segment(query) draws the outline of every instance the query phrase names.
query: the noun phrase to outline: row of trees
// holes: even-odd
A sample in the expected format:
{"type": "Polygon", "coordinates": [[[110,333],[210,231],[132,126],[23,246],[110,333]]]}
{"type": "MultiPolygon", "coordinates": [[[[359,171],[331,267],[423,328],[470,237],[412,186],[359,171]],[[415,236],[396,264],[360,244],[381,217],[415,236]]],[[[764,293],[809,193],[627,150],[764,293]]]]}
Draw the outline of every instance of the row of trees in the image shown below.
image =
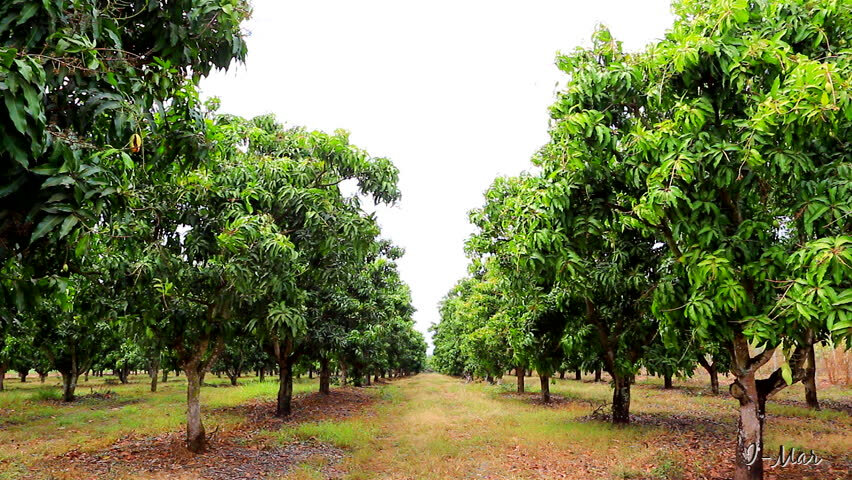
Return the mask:
{"type": "MultiPolygon", "coordinates": [[[[472,378],[481,378],[493,383],[512,370],[517,377],[517,391],[522,394],[525,390],[525,379],[534,369],[540,380],[542,401],[550,402],[550,381],[557,373],[561,379],[570,371],[578,381],[583,373],[594,374],[595,381],[601,381],[603,371],[612,372],[602,355],[599,332],[588,323],[570,321],[569,314],[561,309],[567,299],[538,297],[506,283],[506,278],[493,258],[477,259],[471,276],[461,280],[444,299],[441,305],[441,322],[432,328],[436,344],[430,367],[447,374],[472,378]]],[[[673,377],[691,377],[700,366],[709,374],[712,393],[719,393],[719,374],[729,374],[730,358],[718,343],[693,338],[681,339],[674,345],[666,343],[659,335],[652,335],[658,325],[631,325],[635,330],[646,329],[651,336],[647,343],[629,343],[622,347],[632,359],[619,386],[622,391],[615,397],[613,422],[626,424],[629,420],[629,387],[641,367],[649,374],[663,377],[665,389],[673,388],[673,377]]],[[[812,408],[819,409],[815,387],[807,398],[812,408]]],[[[553,295],[566,295],[565,291],[553,290],[553,295]]]]}
{"type": "Polygon", "coordinates": [[[714,371],[729,369],[734,379],[729,392],[740,404],[735,479],[761,479],[766,397],[806,377],[813,393],[814,343],[848,344],[852,326],[852,208],[850,128],[852,124],[852,4],[832,1],[686,0],[675,4],[676,22],[664,39],[635,54],[626,53],[605,28],[595,32],[593,47],[557,57],[557,64],[569,77],[551,110],[550,142],[534,156],[534,173],[496,180],[486,194],[486,205],[470,215],[478,231],[468,242],[472,273],[446,297],[435,333],[435,365],[448,373],[500,374],[510,367],[533,368],[545,379],[560,368],[603,369],[610,374],[614,388],[612,422],[629,422],[630,381],[640,367],[669,376],[697,362],[714,371]],[[784,365],[760,379],[757,373],[777,351],[784,354],[784,365]]]}
{"type": "Polygon", "coordinates": [[[388,159],[373,157],[349,143],[346,132],[324,133],[284,127],[267,115],[249,120],[216,113],[216,100],[201,104],[196,86],[201,76],[245,57],[245,45],[239,25],[251,13],[243,0],[206,0],[103,2],[84,0],[49,2],[17,0],[0,5],[0,88],[5,108],[0,108],[0,353],[0,368],[39,361],[62,373],[65,400],[72,401],[79,376],[94,367],[126,370],[141,357],[155,380],[164,358],[185,372],[187,381],[187,445],[194,453],[206,449],[206,436],[201,418],[200,391],[204,374],[220,361],[234,369],[234,362],[262,351],[280,374],[277,415],[290,414],[293,370],[299,361],[318,365],[321,392],[328,393],[332,363],[359,384],[371,374],[416,372],[424,366],[425,342],[413,326],[409,288],[401,280],[395,263],[403,251],[380,238],[377,221],[360,206],[363,201],[388,204],[398,200],[397,170],[388,159]],[[343,195],[340,184],[350,185],[358,195],[343,195]]]}

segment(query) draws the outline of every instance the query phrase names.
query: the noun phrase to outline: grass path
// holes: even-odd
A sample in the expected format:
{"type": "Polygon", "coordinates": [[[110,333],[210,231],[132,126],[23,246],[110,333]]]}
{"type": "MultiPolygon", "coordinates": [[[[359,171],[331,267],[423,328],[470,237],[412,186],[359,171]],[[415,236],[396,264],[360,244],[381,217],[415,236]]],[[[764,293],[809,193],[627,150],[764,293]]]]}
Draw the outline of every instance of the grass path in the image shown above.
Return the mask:
{"type": "Polygon", "coordinates": [[[574,421],[590,412],[590,404],[582,402],[561,403],[556,409],[536,404],[534,392],[523,396],[513,395],[503,389],[481,385],[465,384],[456,379],[435,374],[423,374],[395,383],[391,402],[379,409],[378,416],[381,425],[378,436],[373,442],[356,450],[349,465],[350,479],[390,478],[396,479],[531,478],[594,478],[613,468],[621,468],[643,456],[638,452],[626,454],[624,458],[600,461],[610,450],[617,449],[625,442],[640,443],[652,430],[640,427],[616,431],[606,424],[574,421]]]}
{"type": "MultiPolygon", "coordinates": [[[[516,395],[511,380],[505,385],[464,384],[461,380],[436,374],[422,374],[381,387],[386,401],[373,411],[371,418],[354,420],[362,428],[372,429],[361,441],[349,443],[351,454],[344,464],[349,480],[386,479],[639,479],[656,480],[729,478],[735,422],[734,407],[728,396],[706,395],[703,384],[691,381],[674,390],[663,391],[654,379],[635,385],[633,411],[640,420],[627,427],[613,427],[605,422],[587,420],[590,412],[610,395],[609,384],[560,380],[550,388],[558,400],[551,406],[540,405],[536,391],[516,395]]],[[[852,423],[847,413],[831,410],[815,413],[790,405],[770,406],[771,425],[766,438],[770,449],[781,443],[820,450],[833,460],[816,469],[800,466],[771,472],[767,479],[842,479],[849,473],[852,423]],[[804,438],[811,442],[806,445],[798,443],[804,438]]],[[[827,397],[848,395],[847,390],[825,392],[827,397]]],[[[286,478],[301,478],[304,471],[286,478]]],[[[305,474],[304,478],[322,478],[305,474]]]]}

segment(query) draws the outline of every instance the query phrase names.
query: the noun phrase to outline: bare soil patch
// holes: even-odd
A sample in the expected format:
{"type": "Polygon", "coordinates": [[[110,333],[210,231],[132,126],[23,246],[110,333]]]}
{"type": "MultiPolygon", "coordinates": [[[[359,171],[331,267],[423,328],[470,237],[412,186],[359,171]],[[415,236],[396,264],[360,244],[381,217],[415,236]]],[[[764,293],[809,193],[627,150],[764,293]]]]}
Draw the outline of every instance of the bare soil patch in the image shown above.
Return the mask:
{"type": "Polygon", "coordinates": [[[282,446],[270,446],[254,438],[260,431],[277,429],[283,426],[330,419],[341,419],[361,413],[375,401],[375,397],[362,389],[345,388],[333,390],[329,396],[315,393],[293,397],[293,415],[285,419],[274,418],[275,401],[254,401],[238,406],[215,409],[211,412],[229,413],[245,417],[246,421],[226,432],[208,432],[210,439],[209,450],[203,454],[196,455],[186,451],[182,431],[154,437],[125,436],[107,449],[90,452],[74,449],[54,459],[44,468],[57,478],[87,478],[100,479],[129,474],[146,478],[198,478],[212,480],[247,479],[263,478],[271,474],[282,475],[305,462],[321,466],[320,470],[325,477],[332,479],[342,476],[339,464],[347,452],[334,446],[314,441],[295,441],[282,446]]]}

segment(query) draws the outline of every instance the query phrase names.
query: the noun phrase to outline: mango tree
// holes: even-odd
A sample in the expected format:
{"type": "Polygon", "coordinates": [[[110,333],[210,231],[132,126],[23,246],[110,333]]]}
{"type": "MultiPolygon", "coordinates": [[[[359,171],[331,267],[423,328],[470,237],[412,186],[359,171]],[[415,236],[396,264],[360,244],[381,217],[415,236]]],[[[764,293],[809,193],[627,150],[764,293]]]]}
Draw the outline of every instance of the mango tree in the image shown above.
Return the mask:
{"type": "MultiPolygon", "coordinates": [[[[622,222],[656,241],[654,249],[665,255],[653,293],[654,316],[675,326],[683,316],[701,338],[724,343],[731,356],[734,381],[729,391],[740,403],[735,479],[762,479],[763,433],[766,397],[804,376],[807,353],[815,341],[828,337],[848,338],[850,327],[850,268],[848,139],[852,117],[849,46],[852,9],[846,2],[792,2],[694,0],[676,4],[677,21],[665,39],[640,54],[626,55],[608,34],[599,35],[595,48],[559,59],[571,79],[560,104],[572,146],[597,151],[603,168],[624,180],[608,202],[613,210],[623,212],[622,222]],[[783,351],[788,361],[764,379],[757,379],[757,370],[768,362],[777,348],[783,351]]],[[[577,157],[571,149],[553,160],[571,164],[577,157]]]]}
{"type": "MultiPolygon", "coordinates": [[[[249,13],[247,3],[241,0],[182,0],[170,2],[102,2],[95,0],[10,0],[0,4],[0,138],[0,282],[0,329],[24,307],[38,303],[42,291],[47,295],[64,285],[61,278],[78,269],[75,252],[84,251],[93,228],[115,209],[122,208],[133,171],[171,170],[175,158],[156,148],[150,149],[143,138],[153,122],[152,116],[166,104],[178,102],[175,94],[183,89],[189,77],[205,76],[214,68],[227,68],[233,60],[243,60],[247,49],[239,26],[249,13]]],[[[171,140],[172,146],[193,142],[192,134],[177,134],[171,140]]]]}

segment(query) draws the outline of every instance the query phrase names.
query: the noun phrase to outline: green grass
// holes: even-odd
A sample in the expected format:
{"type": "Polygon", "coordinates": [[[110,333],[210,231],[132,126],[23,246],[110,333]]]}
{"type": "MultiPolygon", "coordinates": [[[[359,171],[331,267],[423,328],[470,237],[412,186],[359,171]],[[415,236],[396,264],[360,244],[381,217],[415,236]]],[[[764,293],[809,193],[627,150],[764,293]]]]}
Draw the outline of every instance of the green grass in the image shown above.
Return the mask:
{"type": "Polygon", "coordinates": [[[345,419],[347,420],[334,421],[330,420],[303,424],[293,427],[282,429],[278,432],[277,438],[281,443],[286,443],[295,439],[302,440],[313,440],[331,444],[341,448],[354,448],[366,446],[376,433],[375,427],[361,419],[345,419]]]}
{"type": "MultiPolygon", "coordinates": [[[[74,449],[93,451],[107,447],[127,434],[146,436],[178,431],[183,428],[185,419],[185,376],[170,376],[168,383],[159,383],[158,393],[151,393],[147,375],[132,376],[129,384],[114,384],[115,377],[90,377],[88,383],[81,377],[76,393],[77,401],[67,404],[61,402],[61,387],[59,377],[49,377],[45,384],[34,382],[21,383],[9,378],[5,383],[7,390],[0,393],[0,445],[15,447],[0,449],[0,478],[20,478],[19,472],[53,457],[74,449]],[[90,394],[112,392],[111,398],[94,398],[90,394]]],[[[202,410],[206,428],[227,430],[246,420],[232,413],[217,410],[223,407],[236,406],[256,399],[273,401],[279,388],[275,378],[270,377],[264,382],[259,382],[254,378],[242,378],[238,387],[231,387],[227,379],[208,375],[202,393],[202,410]]],[[[306,393],[317,389],[317,379],[294,379],[294,394],[306,393]]]]}

